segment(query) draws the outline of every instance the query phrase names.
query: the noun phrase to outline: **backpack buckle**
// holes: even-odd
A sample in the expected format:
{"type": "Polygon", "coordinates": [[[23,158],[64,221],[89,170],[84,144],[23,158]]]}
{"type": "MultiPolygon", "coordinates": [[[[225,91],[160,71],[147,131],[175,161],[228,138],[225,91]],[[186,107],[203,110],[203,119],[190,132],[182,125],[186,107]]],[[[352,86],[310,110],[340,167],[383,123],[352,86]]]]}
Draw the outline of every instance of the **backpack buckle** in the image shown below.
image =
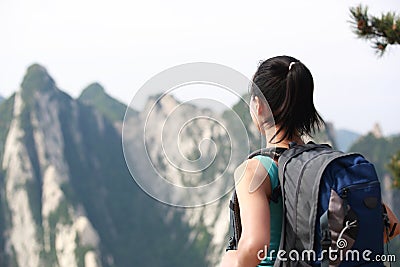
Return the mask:
{"type": "Polygon", "coordinates": [[[228,245],[226,249],[226,251],[233,250],[237,249],[236,248],[236,242],[234,237],[232,236],[230,237],[229,238],[228,245]]]}

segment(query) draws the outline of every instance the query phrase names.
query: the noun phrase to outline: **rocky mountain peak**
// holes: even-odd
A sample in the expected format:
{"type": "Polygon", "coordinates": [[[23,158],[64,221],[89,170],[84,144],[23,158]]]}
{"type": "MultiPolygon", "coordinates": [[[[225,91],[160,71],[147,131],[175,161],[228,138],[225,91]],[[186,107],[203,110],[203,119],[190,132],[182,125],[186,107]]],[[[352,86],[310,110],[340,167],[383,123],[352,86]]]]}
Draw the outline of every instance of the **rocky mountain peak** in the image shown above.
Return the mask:
{"type": "Polygon", "coordinates": [[[93,82],[95,83],[92,83],[83,90],[80,97],[82,99],[87,99],[95,97],[97,97],[102,94],[106,94],[105,91],[104,87],[99,83],[97,82],[93,82]]]}
{"type": "Polygon", "coordinates": [[[377,138],[382,138],[383,136],[382,130],[380,125],[379,123],[375,123],[370,133],[371,133],[377,138]]]}
{"type": "Polygon", "coordinates": [[[48,73],[46,69],[42,66],[38,64],[33,64],[28,68],[26,73],[21,84],[22,93],[23,99],[28,99],[32,97],[35,92],[39,92],[44,93],[54,91],[56,90],[56,86],[54,81],[52,77],[48,73]]]}
{"type": "Polygon", "coordinates": [[[93,107],[104,116],[112,122],[117,123],[115,122],[121,123],[123,119],[126,110],[126,106],[122,103],[108,95],[105,90],[103,86],[96,81],[85,88],[78,99],[81,102],[85,104],[93,107]]]}

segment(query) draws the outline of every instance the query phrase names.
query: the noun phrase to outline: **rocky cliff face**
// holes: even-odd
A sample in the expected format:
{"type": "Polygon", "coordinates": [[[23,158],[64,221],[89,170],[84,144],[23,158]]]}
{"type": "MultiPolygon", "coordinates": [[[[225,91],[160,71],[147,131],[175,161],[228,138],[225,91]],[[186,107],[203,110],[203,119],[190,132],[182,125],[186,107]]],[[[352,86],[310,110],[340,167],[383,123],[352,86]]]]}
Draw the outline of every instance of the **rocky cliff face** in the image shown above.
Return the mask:
{"type": "MultiPolygon", "coordinates": [[[[14,264],[20,266],[78,266],[78,260],[88,266],[101,266],[99,255],[99,236],[88,218],[84,208],[77,209],[67,200],[63,187],[70,182],[70,171],[64,155],[65,143],[59,118],[60,114],[60,104],[57,98],[60,93],[53,82],[42,67],[34,65],[28,71],[21,88],[13,97],[12,114],[8,131],[4,144],[2,162],[4,191],[2,192],[6,216],[6,228],[4,232],[5,239],[4,244],[5,253],[10,256],[9,265],[14,264]],[[85,250],[80,259],[76,259],[76,251],[85,250]]],[[[72,99],[66,98],[66,105],[73,105],[72,99]]]]}
{"type": "Polygon", "coordinates": [[[44,68],[35,64],[28,69],[20,90],[0,105],[0,158],[1,162],[0,183],[0,266],[94,266],[207,266],[218,259],[210,254],[209,244],[219,212],[209,210],[207,214],[199,210],[172,209],[147,196],[134,182],[127,169],[122,153],[120,124],[106,116],[107,110],[98,110],[92,103],[73,99],[57,88],[53,80],[44,68]],[[196,219],[193,214],[203,218],[207,217],[206,223],[196,219]]]}
{"type": "MultiPolygon", "coordinates": [[[[221,115],[215,113],[208,109],[203,109],[187,104],[183,105],[170,95],[159,99],[155,97],[150,98],[143,111],[136,116],[128,116],[125,122],[124,136],[126,140],[125,147],[133,149],[138,156],[132,155],[132,167],[133,175],[143,177],[147,180],[155,180],[153,187],[162,186],[156,181],[162,177],[178,187],[198,187],[205,186],[217,179],[225,179],[227,183],[219,183],[198,194],[188,194],[183,196],[184,200],[178,203],[193,205],[207,203],[199,207],[182,209],[182,219],[191,229],[189,242],[196,240],[201,241],[200,251],[206,251],[204,257],[210,266],[215,266],[219,261],[227,243],[229,213],[228,209],[229,195],[225,195],[229,182],[233,182],[232,172],[242,158],[231,157],[231,142],[238,142],[231,139],[226,129],[222,126],[228,124],[221,115]],[[208,204],[208,198],[215,200],[208,204]],[[143,139],[143,134],[144,129],[147,131],[143,139]],[[149,164],[150,160],[153,165],[149,164]]],[[[166,192],[155,192],[155,195],[172,204],[177,195],[166,192]]],[[[170,207],[167,218],[176,212],[178,208],[170,207]]]]}

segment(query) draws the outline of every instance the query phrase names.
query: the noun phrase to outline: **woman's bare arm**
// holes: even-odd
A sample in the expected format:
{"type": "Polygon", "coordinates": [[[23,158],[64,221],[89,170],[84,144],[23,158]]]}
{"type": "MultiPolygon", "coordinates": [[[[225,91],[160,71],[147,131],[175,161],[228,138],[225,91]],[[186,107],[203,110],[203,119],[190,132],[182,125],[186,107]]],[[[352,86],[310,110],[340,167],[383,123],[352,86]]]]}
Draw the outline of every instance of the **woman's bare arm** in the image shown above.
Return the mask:
{"type": "Polygon", "coordinates": [[[238,267],[256,267],[260,262],[259,256],[265,256],[259,253],[260,250],[265,251],[265,248],[269,246],[270,240],[270,217],[269,202],[268,198],[271,194],[271,186],[269,177],[267,172],[261,163],[256,159],[250,159],[242,164],[245,164],[243,174],[236,186],[237,193],[240,206],[240,211],[242,227],[242,234],[239,242],[237,251],[228,252],[223,259],[221,266],[238,267]],[[254,185],[260,185],[255,188],[254,185]]]}

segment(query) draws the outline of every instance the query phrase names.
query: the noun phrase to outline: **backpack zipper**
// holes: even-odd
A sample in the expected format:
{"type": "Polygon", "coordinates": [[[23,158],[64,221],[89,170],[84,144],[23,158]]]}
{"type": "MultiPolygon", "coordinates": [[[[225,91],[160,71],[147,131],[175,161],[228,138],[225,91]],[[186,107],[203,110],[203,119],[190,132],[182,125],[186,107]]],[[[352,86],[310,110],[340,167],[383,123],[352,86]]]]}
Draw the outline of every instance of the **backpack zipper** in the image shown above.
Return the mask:
{"type": "MultiPolygon", "coordinates": [[[[379,184],[379,181],[375,180],[373,181],[349,185],[339,190],[340,194],[339,194],[342,199],[343,199],[343,203],[344,207],[346,207],[349,205],[348,200],[348,195],[351,190],[369,187],[376,184],[379,184]]],[[[347,215],[348,209],[347,211],[347,207],[345,210],[345,215],[347,215]]]]}
{"type": "Polygon", "coordinates": [[[346,198],[348,196],[348,192],[355,189],[363,188],[371,186],[375,184],[379,184],[379,181],[375,180],[373,181],[368,182],[364,183],[361,183],[349,185],[345,187],[344,187],[339,191],[341,192],[340,194],[342,198],[346,198]]]}

